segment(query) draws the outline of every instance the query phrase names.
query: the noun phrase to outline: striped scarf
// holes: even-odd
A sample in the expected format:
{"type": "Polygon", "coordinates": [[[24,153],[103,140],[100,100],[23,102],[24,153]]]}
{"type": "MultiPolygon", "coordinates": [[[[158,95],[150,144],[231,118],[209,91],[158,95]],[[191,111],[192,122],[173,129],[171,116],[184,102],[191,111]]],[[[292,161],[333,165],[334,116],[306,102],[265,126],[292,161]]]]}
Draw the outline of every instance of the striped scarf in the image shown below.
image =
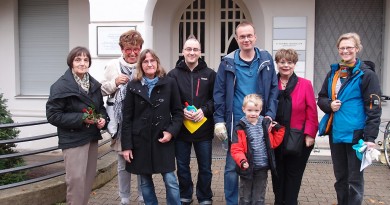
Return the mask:
{"type": "Polygon", "coordinates": [[[339,68],[340,76],[341,83],[344,83],[347,78],[349,74],[349,70],[353,69],[355,66],[357,61],[353,63],[348,63],[343,60],[341,60],[341,62],[339,64],[340,70],[339,68]]]}
{"type": "MultiPolygon", "coordinates": [[[[118,90],[115,96],[114,111],[115,117],[118,123],[121,124],[122,120],[122,112],[123,104],[124,98],[125,100],[127,84],[122,84],[118,86],[118,90]]],[[[131,81],[133,76],[132,74],[135,69],[135,65],[131,65],[126,63],[128,65],[124,65],[121,61],[120,64],[120,69],[122,74],[126,74],[129,78],[131,81]]],[[[120,130],[120,128],[117,129],[120,130]]]]}

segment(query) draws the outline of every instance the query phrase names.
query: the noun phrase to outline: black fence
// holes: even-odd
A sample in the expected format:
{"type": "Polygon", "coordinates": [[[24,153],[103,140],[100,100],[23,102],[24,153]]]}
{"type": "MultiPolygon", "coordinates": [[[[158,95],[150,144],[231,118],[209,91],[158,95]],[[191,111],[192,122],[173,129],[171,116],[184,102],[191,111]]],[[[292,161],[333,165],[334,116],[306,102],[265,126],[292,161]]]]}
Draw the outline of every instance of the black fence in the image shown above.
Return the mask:
{"type": "MultiPolygon", "coordinates": [[[[63,163],[63,157],[59,157],[57,158],[33,163],[18,167],[0,170],[0,175],[13,172],[30,170],[35,168],[42,167],[58,163],[63,163]]],[[[2,190],[33,183],[38,182],[66,174],[64,168],[63,170],[52,173],[34,178],[27,179],[27,180],[15,183],[0,186],[0,190],[2,190]]],[[[40,154],[58,150],[58,146],[53,146],[55,147],[50,147],[22,152],[12,153],[13,154],[0,155],[0,160],[17,157],[22,157],[40,154]]],[[[40,140],[44,139],[57,137],[57,132],[41,135],[35,136],[22,138],[18,138],[9,140],[0,140],[0,145],[5,144],[12,144],[40,140]]],[[[41,125],[48,124],[47,120],[42,120],[40,121],[34,121],[30,122],[20,123],[0,124],[0,129],[13,128],[17,128],[29,126],[37,126],[41,125]]],[[[105,144],[109,143],[110,139],[100,141],[99,148],[105,144]]],[[[110,150],[104,152],[99,154],[98,158],[100,158],[112,151],[110,150]]]]}

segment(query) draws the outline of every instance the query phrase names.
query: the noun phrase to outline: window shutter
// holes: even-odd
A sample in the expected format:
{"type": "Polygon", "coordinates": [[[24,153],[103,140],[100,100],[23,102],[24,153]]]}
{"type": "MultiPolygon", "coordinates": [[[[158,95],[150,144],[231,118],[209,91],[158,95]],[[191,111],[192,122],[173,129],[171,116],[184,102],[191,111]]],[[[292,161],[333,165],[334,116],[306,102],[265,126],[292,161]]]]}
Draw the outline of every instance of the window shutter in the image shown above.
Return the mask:
{"type": "Polygon", "coordinates": [[[69,49],[69,23],[68,0],[19,0],[19,44],[20,66],[20,95],[48,95],[50,86],[53,83],[64,73],[67,68],[66,59],[69,49]]]}

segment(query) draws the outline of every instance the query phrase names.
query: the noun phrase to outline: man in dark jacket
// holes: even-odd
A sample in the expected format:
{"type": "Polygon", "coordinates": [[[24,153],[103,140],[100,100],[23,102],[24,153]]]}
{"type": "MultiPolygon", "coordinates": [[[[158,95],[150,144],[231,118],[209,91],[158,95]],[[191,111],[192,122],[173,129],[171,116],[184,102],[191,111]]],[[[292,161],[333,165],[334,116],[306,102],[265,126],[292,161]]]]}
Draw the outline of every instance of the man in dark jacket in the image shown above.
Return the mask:
{"type": "Polygon", "coordinates": [[[212,204],[212,196],[211,183],[212,177],[211,166],[213,130],[214,125],[213,116],[214,107],[213,96],[213,89],[216,72],[209,68],[206,63],[200,58],[201,52],[201,47],[199,42],[194,36],[190,36],[184,45],[183,52],[184,60],[179,60],[175,68],[169,72],[168,76],[173,77],[176,81],[180,90],[181,100],[183,107],[184,116],[186,123],[196,125],[202,125],[195,130],[189,129],[183,124],[180,133],[175,142],[175,148],[177,164],[177,174],[179,182],[180,192],[180,196],[182,204],[192,204],[193,185],[190,168],[190,159],[192,144],[196,154],[199,170],[196,191],[199,204],[212,204]],[[186,105],[188,103],[197,109],[192,110],[186,105]]]}

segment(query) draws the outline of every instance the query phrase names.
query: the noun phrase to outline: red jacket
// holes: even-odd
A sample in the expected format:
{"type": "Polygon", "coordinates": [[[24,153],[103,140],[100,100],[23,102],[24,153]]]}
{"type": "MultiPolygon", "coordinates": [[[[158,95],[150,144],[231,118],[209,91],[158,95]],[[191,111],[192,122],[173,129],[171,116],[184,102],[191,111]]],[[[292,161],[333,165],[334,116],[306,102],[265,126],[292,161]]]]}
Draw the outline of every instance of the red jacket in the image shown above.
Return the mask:
{"type": "MultiPolygon", "coordinates": [[[[233,159],[236,162],[237,166],[236,170],[240,176],[247,175],[245,176],[252,175],[253,170],[252,169],[254,166],[253,162],[253,158],[250,146],[250,143],[247,142],[246,126],[244,122],[240,121],[235,130],[233,134],[232,142],[230,151],[233,159]],[[249,162],[249,170],[244,170],[241,166],[243,162],[249,162]]],[[[274,142],[271,142],[270,138],[275,138],[279,137],[279,145],[282,141],[282,137],[284,136],[285,129],[283,126],[277,125],[273,128],[271,132],[267,132],[270,122],[266,117],[263,121],[262,125],[264,132],[264,138],[266,141],[266,145],[269,163],[272,172],[276,175],[276,168],[274,151],[272,150],[278,145],[273,145],[274,142]]]]}

